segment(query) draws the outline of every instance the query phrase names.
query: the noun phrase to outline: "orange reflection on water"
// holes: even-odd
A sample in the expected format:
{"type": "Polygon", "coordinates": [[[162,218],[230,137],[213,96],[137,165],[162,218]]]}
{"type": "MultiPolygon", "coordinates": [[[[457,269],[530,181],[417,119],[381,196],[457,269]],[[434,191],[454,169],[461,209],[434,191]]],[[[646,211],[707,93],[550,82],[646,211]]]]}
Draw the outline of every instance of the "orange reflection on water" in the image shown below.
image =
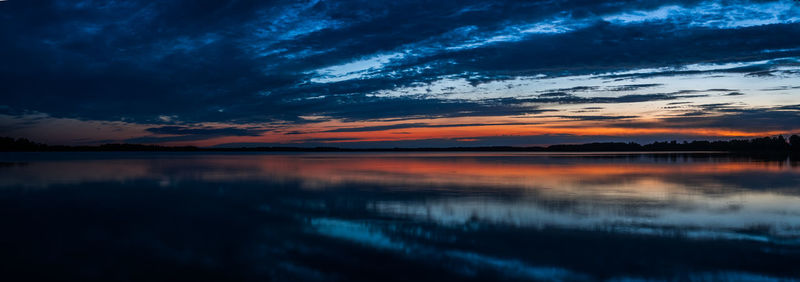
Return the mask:
{"type": "Polygon", "coordinates": [[[672,162],[668,160],[652,161],[619,161],[599,159],[582,159],[578,156],[555,156],[528,154],[390,154],[332,155],[272,156],[246,160],[218,160],[232,166],[257,166],[263,175],[252,176],[301,180],[307,188],[323,188],[349,184],[376,184],[403,189],[412,189],[416,187],[455,187],[459,188],[477,187],[497,189],[543,189],[551,193],[570,193],[589,194],[593,192],[624,191],[629,194],[643,194],[654,193],[662,197],[666,190],[716,189],[721,185],[710,178],[730,175],[749,174],[765,176],[781,173],[799,174],[800,170],[782,162],[726,161],[698,161],[688,160],[672,162]]]}
{"type": "Polygon", "coordinates": [[[545,154],[539,153],[346,153],[230,154],[110,154],[76,155],[76,159],[63,158],[6,163],[0,170],[0,187],[29,187],[58,189],[63,184],[122,183],[128,182],[149,185],[191,187],[199,183],[234,187],[240,185],[268,190],[278,187],[300,188],[304,192],[349,197],[350,193],[339,193],[340,189],[354,189],[378,196],[370,205],[378,212],[396,216],[432,218],[442,222],[464,222],[476,218],[494,222],[521,224],[547,224],[585,226],[602,226],[610,221],[648,225],[681,226],[713,226],[740,229],[763,225],[771,226],[779,234],[795,236],[800,228],[800,169],[796,161],[739,159],[723,154],[690,155],[674,154],[654,155],[650,154],[576,153],[545,154]]]}
{"type": "Polygon", "coordinates": [[[349,183],[392,185],[394,187],[431,185],[442,186],[512,188],[533,188],[564,189],[569,187],[588,186],[646,180],[668,186],[688,179],[737,174],[767,175],[781,173],[799,174],[800,168],[785,161],[731,161],[721,156],[707,159],[683,158],[659,158],[643,155],[633,155],[623,159],[594,154],[483,153],[367,153],[361,154],[323,153],[319,154],[177,154],[169,157],[105,160],[40,161],[1,170],[6,183],[40,183],[44,185],[51,182],[116,181],[134,178],[196,178],[206,180],[294,180],[306,183],[306,187],[322,188],[349,183]]]}

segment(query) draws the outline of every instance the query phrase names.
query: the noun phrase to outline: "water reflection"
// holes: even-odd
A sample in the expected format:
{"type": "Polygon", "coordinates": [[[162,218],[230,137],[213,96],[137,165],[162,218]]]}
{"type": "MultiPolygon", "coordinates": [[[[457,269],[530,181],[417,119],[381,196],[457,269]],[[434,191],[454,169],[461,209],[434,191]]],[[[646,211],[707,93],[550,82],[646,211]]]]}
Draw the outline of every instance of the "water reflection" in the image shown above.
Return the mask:
{"type": "MultiPolygon", "coordinates": [[[[4,154],[0,160],[0,210],[12,220],[1,242],[13,242],[3,259],[27,262],[30,273],[102,279],[112,275],[127,277],[142,264],[172,266],[175,273],[203,279],[348,280],[420,279],[425,280],[521,280],[692,279],[702,280],[799,278],[796,266],[800,261],[800,168],[792,158],[757,158],[714,153],[694,154],[621,154],[449,153],[204,154],[54,153],[46,154],[4,154]],[[72,268],[62,269],[53,265],[76,254],[84,255],[72,268]],[[60,269],[43,274],[34,268],[60,269]],[[121,258],[109,261],[101,259],[108,256],[121,258]]],[[[155,269],[137,273],[144,279],[160,274],[155,269]]]]}

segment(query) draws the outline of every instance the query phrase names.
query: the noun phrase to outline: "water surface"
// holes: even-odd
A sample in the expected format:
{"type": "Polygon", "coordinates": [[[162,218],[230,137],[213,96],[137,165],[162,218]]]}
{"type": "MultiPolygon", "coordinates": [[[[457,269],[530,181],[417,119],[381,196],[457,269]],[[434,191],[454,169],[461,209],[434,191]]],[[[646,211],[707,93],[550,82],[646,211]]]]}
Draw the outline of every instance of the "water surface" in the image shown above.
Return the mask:
{"type": "Polygon", "coordinates": [[[84,280],[343,280],[383,281],[434,280],[779,280],[800,279],[800,165],[789,157],[758,158],[717,153],[684,154],[550,153],[194,153],[3,153],[0,158],[0,213],[4,220],[0,240],[1,275],[31,279],[84,280]]]}

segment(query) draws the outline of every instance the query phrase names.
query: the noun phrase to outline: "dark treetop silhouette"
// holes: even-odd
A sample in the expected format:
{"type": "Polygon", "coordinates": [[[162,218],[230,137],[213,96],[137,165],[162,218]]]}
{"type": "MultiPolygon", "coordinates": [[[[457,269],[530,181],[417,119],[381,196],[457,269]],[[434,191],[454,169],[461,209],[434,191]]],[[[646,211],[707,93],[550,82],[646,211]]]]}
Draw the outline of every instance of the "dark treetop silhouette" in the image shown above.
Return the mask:
{"type": "Polygon", "coordinates": [[[552,145],[544,147],[540,146],[523,147],[501,146],[475,147],[413,148],[369,149],[357,149],[330,147],[252,147],[230,148],[209,148],[189,146],[179,146],[181,147],[135,144],[107,144],[96,146],[53,146],[35,142],[22,138],[0,137],[0,151],[274,151],[278,152],[283,151],[521,151],[544,152],[584,152],[613,151],[617,152],[634,151],[743,151],[800,152],[800,136],[792,135],[788,140],[781,135],[774,137],[766,137],[747,140],[703,141],[679,142],[675,141],[663,142],[655,142],[643,145],[633,142],[626,143],[620,142],[607,142],[580,144],[566,144],[552,145]]]}

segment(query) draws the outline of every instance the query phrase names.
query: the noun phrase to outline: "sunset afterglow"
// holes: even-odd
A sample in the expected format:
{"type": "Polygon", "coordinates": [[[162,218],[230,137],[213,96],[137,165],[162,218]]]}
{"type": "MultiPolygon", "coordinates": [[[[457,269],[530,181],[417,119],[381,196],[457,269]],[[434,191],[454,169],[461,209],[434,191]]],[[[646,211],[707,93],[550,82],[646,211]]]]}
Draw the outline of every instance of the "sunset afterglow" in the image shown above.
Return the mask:
{"type": "Polygon", "coordinates": [[[354,148],[480,146],[516,146],[617,141],[712,140],[800,134],[800,8],[797,1],[708,1],[625,1],[607,2],[565,1],[558,4],[481,1],[419,5],[409,2],[364,4],[322,1],[185,5],[145,1],[116,1],[100,4],[95,1],[5,1],[0,3],[1,83],[0,128],[3,136],[22,137],[50,144],[81,145],[120,143],[238,147],[271,146],[330,146],[354,148]]]}

